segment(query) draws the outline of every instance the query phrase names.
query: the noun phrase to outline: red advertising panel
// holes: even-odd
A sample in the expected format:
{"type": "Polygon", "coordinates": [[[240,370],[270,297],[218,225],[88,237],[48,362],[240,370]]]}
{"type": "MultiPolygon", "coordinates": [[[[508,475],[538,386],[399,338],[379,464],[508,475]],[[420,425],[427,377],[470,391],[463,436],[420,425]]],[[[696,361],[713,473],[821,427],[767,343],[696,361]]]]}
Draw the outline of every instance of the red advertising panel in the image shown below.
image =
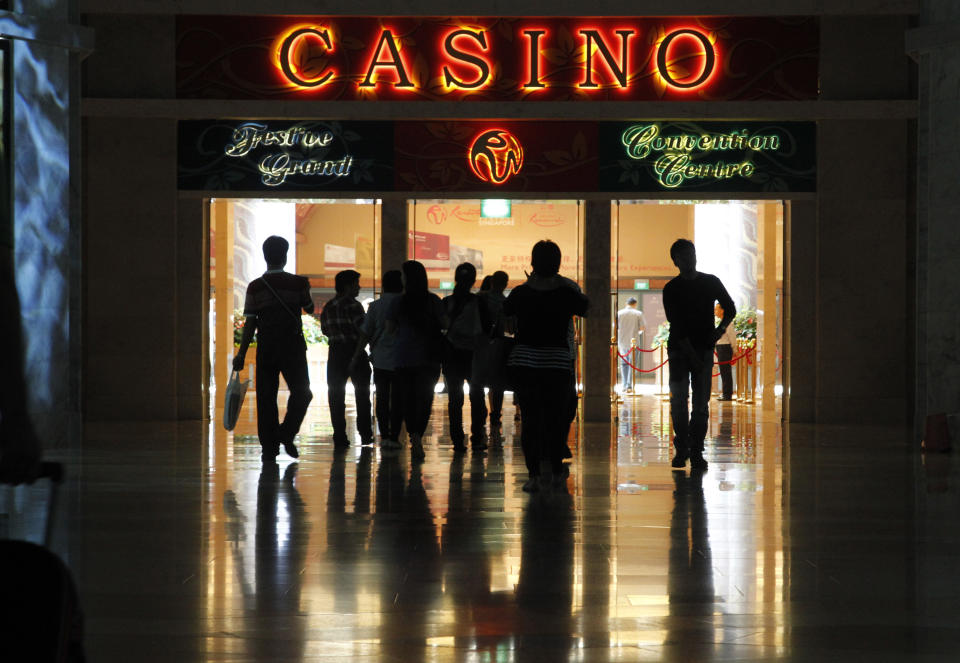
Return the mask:
{"type": "Polygon", "coordinates": [[[448,235],[437,234],[417,231],[418,232],[409,231],[408,236],[408,255],[413,257],[422,263],[428,271],[446,271],[450,269],[450,243],[448,235]]]}
{"type": "Polygon", "coordinates": [[[434,101],[687,100],[816,99],[818,92],[819,24],[814,17],[737,17],[491,18],[268,16],[180,16],[177,20],[177,93],[180,98],[434,101]]]}

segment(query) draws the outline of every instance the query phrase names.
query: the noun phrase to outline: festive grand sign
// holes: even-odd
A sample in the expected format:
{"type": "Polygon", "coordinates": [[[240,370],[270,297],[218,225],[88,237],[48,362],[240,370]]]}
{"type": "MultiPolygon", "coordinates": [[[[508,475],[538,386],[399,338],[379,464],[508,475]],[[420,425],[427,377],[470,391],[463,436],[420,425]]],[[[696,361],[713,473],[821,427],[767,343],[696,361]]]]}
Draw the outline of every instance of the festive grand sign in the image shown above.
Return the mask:
{"type": "Polygon", "coordinates": [[[287,121],[184,121],[179,123],[179,185],[183,189],[232,190],[270,190],[347,191],[390,190],[394,187],[392,165],[393,123],[364,122],[354,123],[312,121],[287,121]]]}
{"type": "Polygon", "coordinates": [[[510,192],[576,193],[582,192],[695,194],[699,193],[804,192],[815,191],[815,124],[798,122],[670,122],[651,120],[624,122],[566,122],[562,121],[338,122],[261,120],[257,121],[183,121],[179,127],[179,188],[204,191],[389,192],[444,194],[469,192],[496,198],[510,192]]]}
{"type": "Polygon", "coordinates": [[[815,99],[818,95],[819,24],[814,17],[710,17],[522,18],[466,17],[188,16],[177,17],[177,94],[180,98],[446,101],[651,100],[690,100],[815,99]]]}

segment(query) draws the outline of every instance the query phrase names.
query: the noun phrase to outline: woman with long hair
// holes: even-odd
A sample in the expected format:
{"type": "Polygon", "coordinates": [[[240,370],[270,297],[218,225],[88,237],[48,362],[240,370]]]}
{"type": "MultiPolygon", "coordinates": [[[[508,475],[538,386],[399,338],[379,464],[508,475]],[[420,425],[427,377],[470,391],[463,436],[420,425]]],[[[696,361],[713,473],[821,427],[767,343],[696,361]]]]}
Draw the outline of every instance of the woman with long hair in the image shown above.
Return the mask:
{"type": "Polygon", "coordinates": [[[442,355],[443,331],[446,326],[446,318],[440,298],[429,291],[426,271],[422,263],[410,259],[402,264],[404,288],[402,296],[394,300],[387,316],[387,331],[395,334],[396,342],[395,349],[398,386],[403,396],[404,419],[411,444],[411,457],[416,460],[424,459],[422,440],[430,416],[435,386],[439,378],[442,355]]]}

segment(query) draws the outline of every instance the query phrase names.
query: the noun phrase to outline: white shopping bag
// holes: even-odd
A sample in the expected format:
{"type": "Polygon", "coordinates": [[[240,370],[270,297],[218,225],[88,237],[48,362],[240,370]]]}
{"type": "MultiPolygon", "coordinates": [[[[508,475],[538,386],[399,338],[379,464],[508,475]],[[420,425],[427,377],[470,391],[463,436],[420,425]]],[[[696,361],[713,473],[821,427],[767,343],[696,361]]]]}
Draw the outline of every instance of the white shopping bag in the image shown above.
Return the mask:
{"type": "Polygon", "coordinates": [[[224,428],[229,431],[234,428],[238,419],[245,395],[250,381],[246,380],[241,381],[239,372],[233,371],[225,391],[223,422],[224,428]]]}

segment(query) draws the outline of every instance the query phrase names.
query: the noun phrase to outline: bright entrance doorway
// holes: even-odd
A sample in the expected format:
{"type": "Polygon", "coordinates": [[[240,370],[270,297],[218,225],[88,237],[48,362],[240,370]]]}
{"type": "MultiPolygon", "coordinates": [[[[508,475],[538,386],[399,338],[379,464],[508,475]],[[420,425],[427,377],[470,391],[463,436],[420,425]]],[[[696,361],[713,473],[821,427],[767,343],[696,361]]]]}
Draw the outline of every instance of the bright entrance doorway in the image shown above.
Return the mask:
{"type": "MultiPolygon", "coordinates": [[[[678,273],[669,256],[670,245],[678,238],[690,239],[697,246],[698,270],[719,276],[737,307],[731,369],[736,403],[772,410],[780,409],[782,389],[782,322],[784,205],[779,201],[718,201],[620,200],[612,201],[612,271],[611,398],[618,399],[640,395],[667,396],[666,340],[668,329],[661,296],[664,285],[678,273]],[[618,325],[618,315],[633,298],[645,321],[643,333],[634,336],[635,350],[618,325]]],[[[714,395],[721,394],[720,367],[715,366],[714,395]]]]}

